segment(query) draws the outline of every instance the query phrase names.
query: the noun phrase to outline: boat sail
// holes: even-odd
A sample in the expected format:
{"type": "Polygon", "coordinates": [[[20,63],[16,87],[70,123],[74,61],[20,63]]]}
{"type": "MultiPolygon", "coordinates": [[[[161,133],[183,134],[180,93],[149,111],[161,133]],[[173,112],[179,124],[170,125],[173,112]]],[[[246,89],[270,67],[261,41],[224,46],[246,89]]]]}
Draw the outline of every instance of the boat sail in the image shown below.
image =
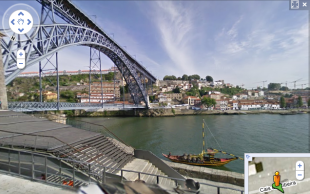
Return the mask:
{"type": "Polygon", "coordinates": [[[182,156],[178,155],[171,155],[171,153],[167,154],[169,155],[163,154],[163,156],[167,158],[173,162],[186,164],[200,166],[222,166],[230,162],[238,159],[243,160],[243,158],[238,157],[232,154],[228,154],[228,153],[223,151],[211,148],[205,148],[205,129],[204,125],[205,123],[203,119],[202,128],[202,136],[203,140],[202,147],[202,151],[201,153],[196,155],[194,154],[183,154],[182,156]],[[216,153],[221,153],[226,154],[232,156],[232,158],[218,158],[214,157],[216,153]]]}

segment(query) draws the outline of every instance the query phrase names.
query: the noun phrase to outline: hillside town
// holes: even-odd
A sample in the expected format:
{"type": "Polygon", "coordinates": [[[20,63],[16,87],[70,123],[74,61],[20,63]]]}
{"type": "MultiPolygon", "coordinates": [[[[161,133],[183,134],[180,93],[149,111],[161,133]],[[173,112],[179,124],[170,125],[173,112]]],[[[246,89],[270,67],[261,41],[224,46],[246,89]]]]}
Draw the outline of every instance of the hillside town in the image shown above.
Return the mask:
{"type": "Polygon", "coordinates": [[[260,89],[247,90],[229,83],[225,83],[224,80],[212,81],[202,80],[198,80],[193,80],[188,81],[180,80],[158,80],[156,84],[158,88],[152,104],[155,108],[157,104],[161,107],[170,107],[175,108],[180,107],[184,107],[196,110],[204,109],[211,110],[275,110],[279,109],[300,107],[307,108],[309,105],[309,90],[277,90],[271,91],[266,88],[260,89]],[[196,93],[192,91],[198,91],[196,93]]]}
{"type": "MultiPolygon", "coordinates": [[[[148,88],[149,104],[151,108],[172,108],[200,110],[275,110],[300,107],[305,109],[310,105],[309,94],[309,88],[301,89],[290,89],[277,83],[269,83],[267,87],[257,87],[249,90],[237,85],[227,83],[223,80],[215,80],[209,75],[204,79],[195,74],[190,76],[184,75],[181,77],[169,76],[165,76],[163,80],[157,80],[153,86],[148,88]]],[[[60,93],[59,100],[67,102],[92,103],[114,103],[133,104],[128,87],[117,68],[113,67],[103,71],[104,81],[96,80],[94,76],[89,84],[89,70],[67,71],[60,71],[60,93]]],[[[52,102],[57,101],[58,96],[55,87],[48,81],[44,81],[47,77],[50,81],[54,76],[50,73],[45,74],[42,84],[44,89],[40,91],[37,86],[38,72],[23,72],[12,84],[8,86],[8,93],[11,101],[38,101],[41,99],[45,102],[52,102]],[[34,85],[25,91],[22,91],[23,85],[34,85]],[[42,97],[39,96],[42,91],[42,97]]]]}

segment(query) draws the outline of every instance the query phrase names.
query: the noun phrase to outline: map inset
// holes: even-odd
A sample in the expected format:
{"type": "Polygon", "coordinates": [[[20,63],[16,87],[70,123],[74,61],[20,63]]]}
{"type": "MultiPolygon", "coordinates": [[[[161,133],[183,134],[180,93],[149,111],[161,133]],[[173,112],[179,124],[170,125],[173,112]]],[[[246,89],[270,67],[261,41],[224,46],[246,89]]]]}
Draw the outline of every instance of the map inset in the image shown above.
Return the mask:
{"type": "Polygon", "coordinates": [[[290,194],[294,193],[303,194],[310,194],[310,158],[292,157],[257,157],[249,161],[249,167],[248,188],[249,194],[275,194],[286,193],[290,194]]]}

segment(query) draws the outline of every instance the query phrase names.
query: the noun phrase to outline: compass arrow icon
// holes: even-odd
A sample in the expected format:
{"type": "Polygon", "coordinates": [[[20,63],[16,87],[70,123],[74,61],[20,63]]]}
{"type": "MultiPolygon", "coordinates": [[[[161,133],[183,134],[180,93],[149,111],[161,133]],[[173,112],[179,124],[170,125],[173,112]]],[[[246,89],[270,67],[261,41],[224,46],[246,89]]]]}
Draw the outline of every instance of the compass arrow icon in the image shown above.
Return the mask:
{"type": "Polygon", "coordinates": [[[15,25],[14,22],[15,19],[14,19],[10,22],[14,25],[15,25]]]}
{"type": "Polygon", "coordinates": [[[28,26],[31,22],[28,18],[28,22],[27,24],[28,26]]]}
{"type": "Polygon", "coordinates": [[[25,28],[20,29],[19,27],[18,29],[21,33],[24,29],[25,28]]]}

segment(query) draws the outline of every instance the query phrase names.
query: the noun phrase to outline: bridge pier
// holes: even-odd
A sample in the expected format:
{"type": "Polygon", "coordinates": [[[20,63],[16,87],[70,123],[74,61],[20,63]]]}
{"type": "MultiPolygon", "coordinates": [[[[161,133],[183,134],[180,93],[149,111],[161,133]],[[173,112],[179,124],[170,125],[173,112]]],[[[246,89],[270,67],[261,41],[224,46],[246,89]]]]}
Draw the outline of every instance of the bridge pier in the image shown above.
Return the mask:
{"type": "MultiPolygon", "coordinates": [[[[0,95],[1,107],[0,109],[7,110],[8,108],[7,93],[5,81],[4,67],[3,64],[2,52],[0,49],[0,95]]],[[[0,34],[0,42],[2,38],[2,37],[6,36],[5,35],[1,33],[0,34]]]]}

